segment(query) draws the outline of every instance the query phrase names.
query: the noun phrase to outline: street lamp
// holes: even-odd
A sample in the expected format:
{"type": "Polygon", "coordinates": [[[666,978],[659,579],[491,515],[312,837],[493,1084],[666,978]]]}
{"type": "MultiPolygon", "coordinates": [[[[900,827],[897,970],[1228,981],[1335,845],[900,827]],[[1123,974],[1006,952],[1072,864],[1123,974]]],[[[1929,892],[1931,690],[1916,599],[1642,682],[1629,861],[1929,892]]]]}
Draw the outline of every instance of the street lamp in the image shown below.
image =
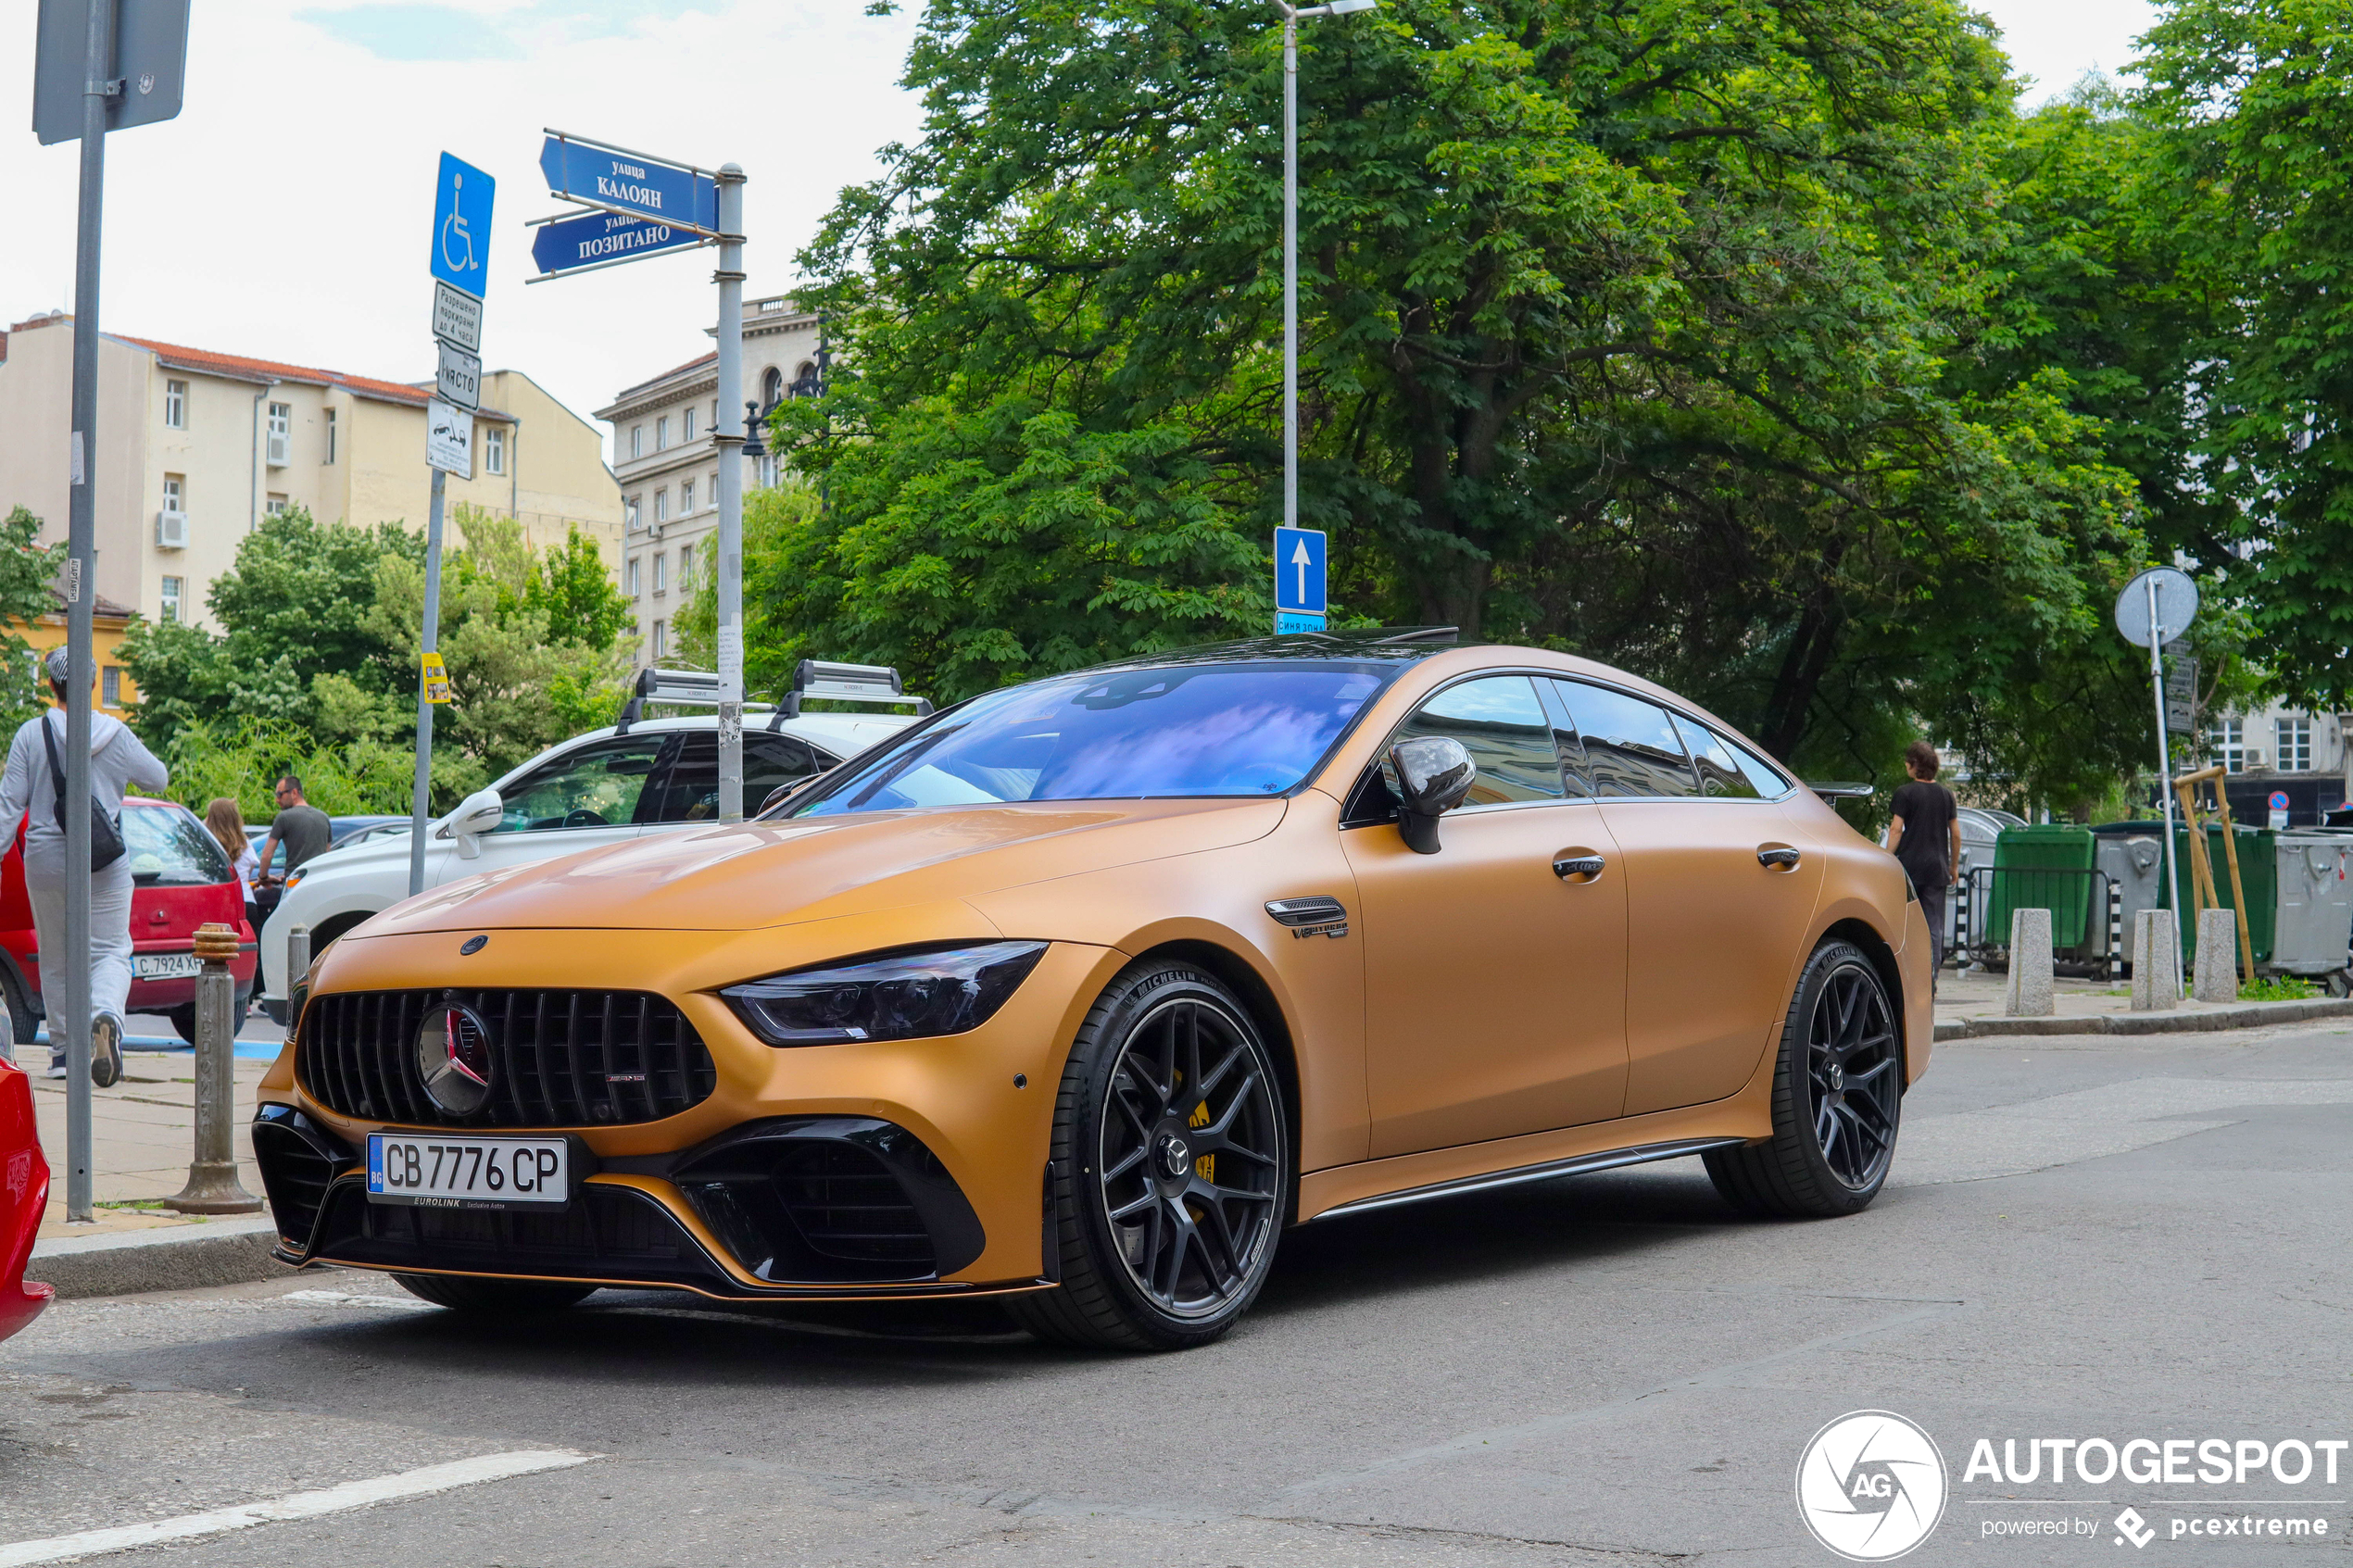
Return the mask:
{"type": "Polygon", "coordinates": [[[1283,389],[1284,526],[1297,527],[1298,411],[1297,402],[1297,25],[1300,19],[1352,14],[1375,8],[1378,0],[1328,0],[1328,4],[1302,7],[1273,0],[1283,15],[1284,36],[1283,304],[1284,318],[1283,389]]]}

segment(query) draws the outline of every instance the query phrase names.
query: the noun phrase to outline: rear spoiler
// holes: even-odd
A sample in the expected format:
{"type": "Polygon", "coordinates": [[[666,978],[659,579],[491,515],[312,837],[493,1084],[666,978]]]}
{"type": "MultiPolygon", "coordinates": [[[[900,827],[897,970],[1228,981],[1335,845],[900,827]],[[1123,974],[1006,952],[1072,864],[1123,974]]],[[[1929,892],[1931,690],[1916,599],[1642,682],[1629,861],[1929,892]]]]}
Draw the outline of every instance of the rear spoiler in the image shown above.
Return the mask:
{"type": "Polygon", "coordinates": [[[1842,799],[1868,799],[1876,794],[1876,788],[1872,784],[1855,782],[1809,782],[1804,786],[1827,803],[1833,803],[1842,799]]]}

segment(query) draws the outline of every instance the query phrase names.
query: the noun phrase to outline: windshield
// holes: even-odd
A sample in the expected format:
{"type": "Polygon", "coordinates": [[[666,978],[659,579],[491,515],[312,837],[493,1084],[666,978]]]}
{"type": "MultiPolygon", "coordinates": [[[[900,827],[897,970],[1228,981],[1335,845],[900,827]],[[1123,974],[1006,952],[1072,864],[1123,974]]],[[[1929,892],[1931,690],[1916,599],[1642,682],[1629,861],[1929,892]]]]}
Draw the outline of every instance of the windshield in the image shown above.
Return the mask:
{"type": "Polygon", "coordinates": [[[987,695],[926,721],[792,814],[806,817],[919,807],[1110,798],[1276,796],[1301,784],[1373,697],[1404,664],[1334,660],[1125,668],[1043,681],[987,695]]]}
{"type": "Polygon", "coordinates": [[[133,807],[122,812],[121,830],[128,859],[135,884],[145,886],[205,885],[233,881],[235,872],[218,843],[193,813],[153,807],[133,807]]]}

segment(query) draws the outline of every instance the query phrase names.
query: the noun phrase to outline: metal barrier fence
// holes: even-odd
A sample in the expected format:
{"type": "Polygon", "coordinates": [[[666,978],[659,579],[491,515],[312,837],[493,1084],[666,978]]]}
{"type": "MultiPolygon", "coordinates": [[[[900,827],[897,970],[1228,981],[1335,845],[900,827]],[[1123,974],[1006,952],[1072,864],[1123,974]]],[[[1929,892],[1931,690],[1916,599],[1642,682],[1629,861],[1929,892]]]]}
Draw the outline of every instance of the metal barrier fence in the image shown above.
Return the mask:
{"type": "Polygon", "coordinates": [[[2009,910],[2036,907],[2052,910],[2054,961],[2112,981],[2124,975],[2127,957],[2124,942],[2121,884],[2097,869],[1981,867],[1971,871],[1959,882],[1954,905],[1955,931],[1949,956],[1964,965],[2000,957],[2007,962],[2009,910]]]}

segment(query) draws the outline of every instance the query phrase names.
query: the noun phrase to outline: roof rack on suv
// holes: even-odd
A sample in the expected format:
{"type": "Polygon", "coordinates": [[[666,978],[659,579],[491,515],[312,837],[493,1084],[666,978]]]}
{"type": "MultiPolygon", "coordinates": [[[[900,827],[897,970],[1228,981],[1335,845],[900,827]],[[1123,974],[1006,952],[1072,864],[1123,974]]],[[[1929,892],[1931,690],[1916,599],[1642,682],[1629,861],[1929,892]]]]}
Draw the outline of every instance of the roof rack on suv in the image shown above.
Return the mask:
{"type": "MultiPolygon", "coordinates": [[[[646,704],[717,708],[721,685],[717,673],[686,668],[648,667],[640,671],[629,697],[615,723],[616,734],[627,734],[632,726],[642,720],[646,704]]],[[[772,704],[747,702],[746,711],[769,712],[772,704]]]]}
{"type": "Polygon", "coordinates": [[[912,706],[917,717],[927,716],[935,710],[927,699],[905,694],[896,668],[802,659],[797,667],[792,688],[778,707],[770,727],[774,728],[786,718],[799,716],[806,700],[824,700],[882,706],[912,706]]]}

